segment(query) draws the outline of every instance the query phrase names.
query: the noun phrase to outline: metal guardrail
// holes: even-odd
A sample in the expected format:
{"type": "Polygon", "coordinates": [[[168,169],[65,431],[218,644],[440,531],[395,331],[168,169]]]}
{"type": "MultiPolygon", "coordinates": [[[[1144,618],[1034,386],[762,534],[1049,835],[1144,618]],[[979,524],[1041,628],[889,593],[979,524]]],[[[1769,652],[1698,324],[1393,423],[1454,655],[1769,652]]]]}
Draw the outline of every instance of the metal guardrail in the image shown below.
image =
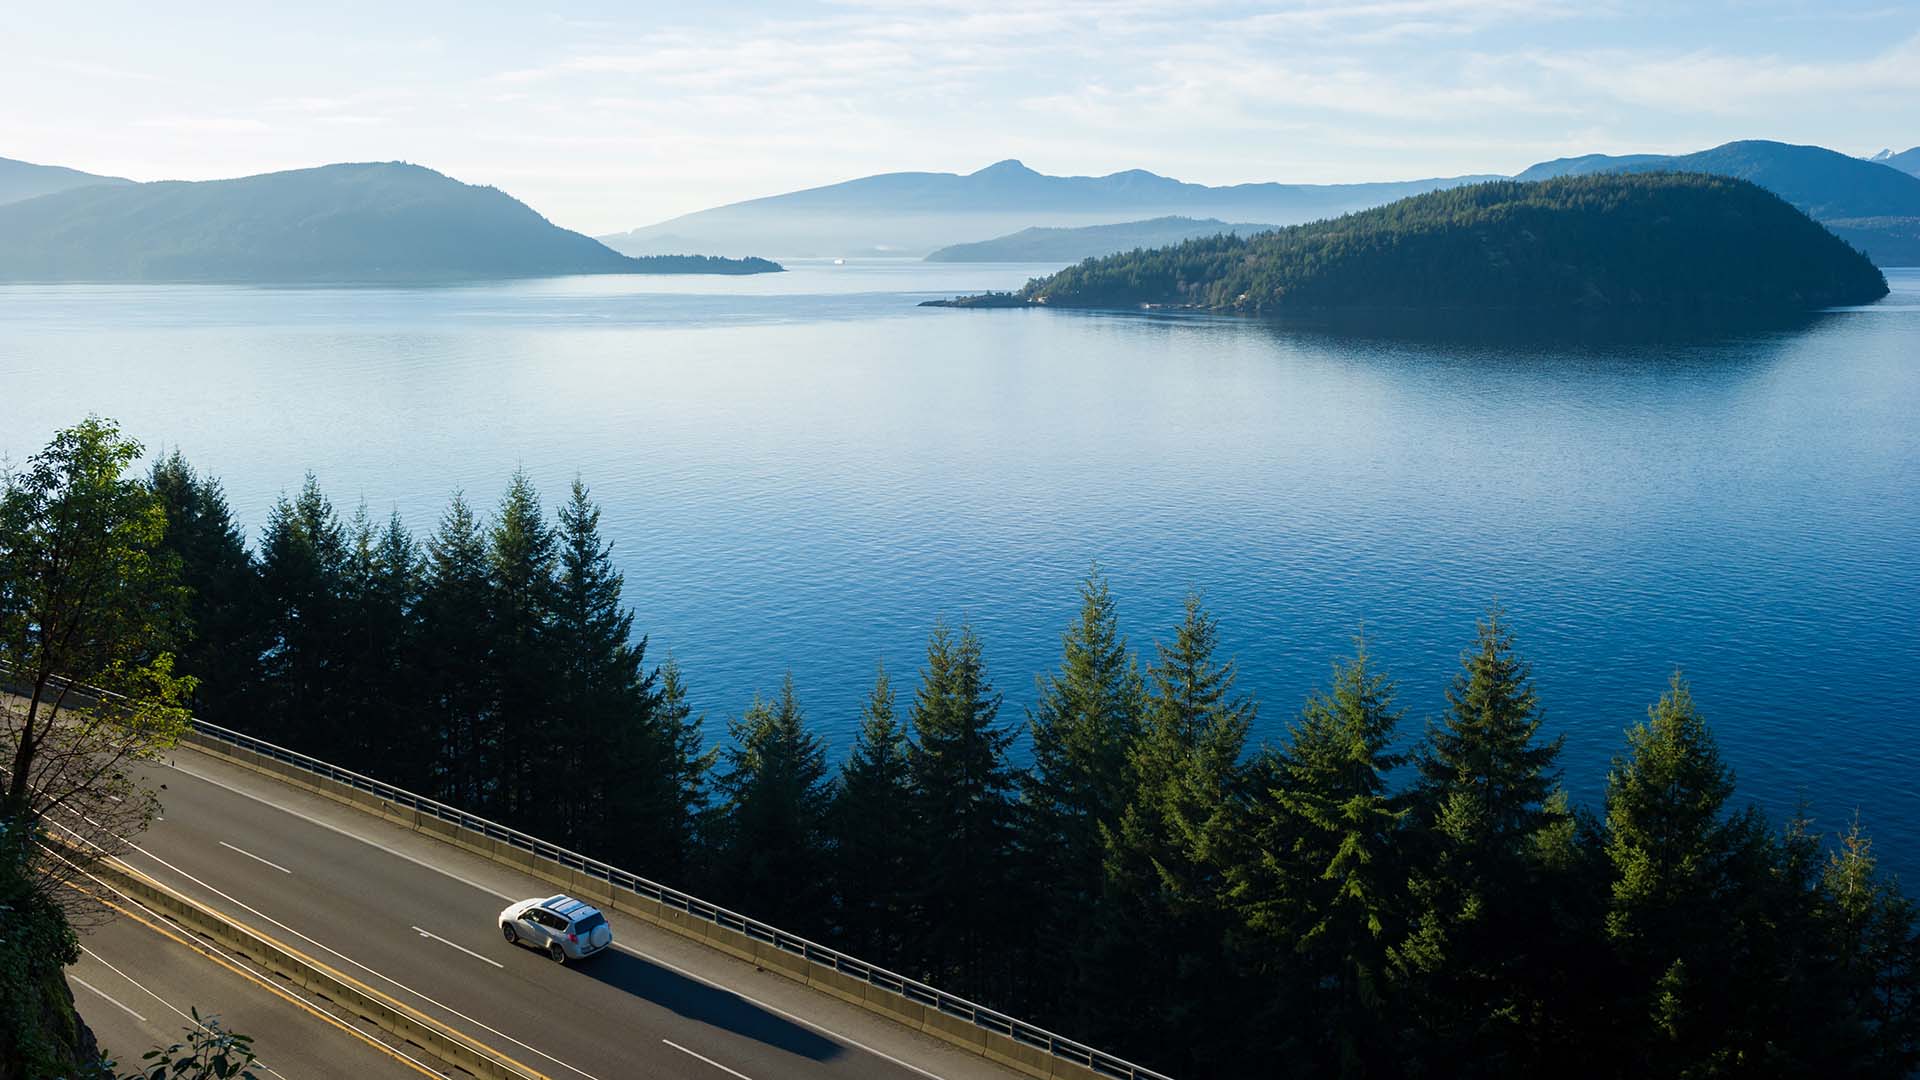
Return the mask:
{"type": "MultiPolygon", "coordinates": [[[[1116,1080],[1168,1080],[1172,1078],[1058,1034],[736,912],[430,798],[219,725],[197,719],[191,722],[197,734],[258,754],[525,851],[693,917],[739,933],[862,982],[1116,1080]]],[[[121,695],[73,684],[91,693],[113,696],[121,695]]]]}

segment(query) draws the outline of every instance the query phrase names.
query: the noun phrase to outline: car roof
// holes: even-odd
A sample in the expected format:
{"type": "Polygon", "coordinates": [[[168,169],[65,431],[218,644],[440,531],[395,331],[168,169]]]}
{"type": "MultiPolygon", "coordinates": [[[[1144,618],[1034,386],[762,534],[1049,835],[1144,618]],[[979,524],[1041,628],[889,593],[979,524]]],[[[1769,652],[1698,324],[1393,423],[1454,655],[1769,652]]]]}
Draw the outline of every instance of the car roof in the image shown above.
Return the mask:
{"type": "Polygon", "coordinates": [[[539,902],[537,906],[561,915],[572,922],[599,913],[598,909],[583,901],[560,894],[553,896],[539,902]]]}

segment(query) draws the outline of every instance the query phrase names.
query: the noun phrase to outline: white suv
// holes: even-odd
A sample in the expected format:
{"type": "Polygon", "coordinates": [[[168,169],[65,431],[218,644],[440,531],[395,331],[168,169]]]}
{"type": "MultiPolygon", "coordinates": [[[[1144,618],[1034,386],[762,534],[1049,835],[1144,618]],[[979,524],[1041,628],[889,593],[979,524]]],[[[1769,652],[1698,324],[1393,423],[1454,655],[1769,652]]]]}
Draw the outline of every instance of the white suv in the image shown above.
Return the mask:
{"type": "Polygon", "coordinates": [[[521,901],[507,907],[500,913],[500,926],[504,938],[508,943],[525,944],[543,951],[555,962],[564,963],[569,960],[580,960],[599,952],[611,943],[611,930],[601,912],[582,901],[561,894],[546,898],[521,901]]]}

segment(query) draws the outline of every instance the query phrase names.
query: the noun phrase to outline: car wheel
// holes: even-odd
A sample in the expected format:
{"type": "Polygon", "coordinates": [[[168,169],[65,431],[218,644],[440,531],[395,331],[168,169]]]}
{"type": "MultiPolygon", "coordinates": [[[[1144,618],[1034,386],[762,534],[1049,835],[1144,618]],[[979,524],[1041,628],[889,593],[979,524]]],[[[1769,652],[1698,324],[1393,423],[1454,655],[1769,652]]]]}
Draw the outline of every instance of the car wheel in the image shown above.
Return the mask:
{"type": "Polygon", "coordinates": [[[505,941],[511,944],[517,944],[518,937],[516,932],[510,923],[502,923],[501,927],[505,941]]]}
{"type": "Polygon", "coordinates": [[[564,964],[566,960],[566,954],[563,948],[557,942],[549,944],[548,953],[549,957],[556,963],[564,964]]]}

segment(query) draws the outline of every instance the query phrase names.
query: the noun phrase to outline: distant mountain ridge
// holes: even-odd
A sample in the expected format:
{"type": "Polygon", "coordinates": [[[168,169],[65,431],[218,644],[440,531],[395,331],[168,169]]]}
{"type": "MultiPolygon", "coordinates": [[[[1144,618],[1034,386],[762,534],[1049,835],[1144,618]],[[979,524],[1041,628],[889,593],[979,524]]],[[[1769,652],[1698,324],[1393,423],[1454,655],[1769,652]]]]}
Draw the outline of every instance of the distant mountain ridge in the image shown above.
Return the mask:
{"type": "Polygon", "coordinates": [[[1524,181],[1602,173],[1667,171],[1708,173],[1744,179],[1771,190],[1868,253],[1881,266],[1920,265],[1920,192],[1920,178],[1892,166],[1892,159],[1876,163],[1823,148],[1759,140],[1738,141],[1687,155],[1591,155],[1536,164],[1514,177],[1524,181]]]}
{"type": "Polygon", "coordinates": [[[1456,177],[1380,183],[1319,185],[1255,183],[1216,187],[1184,182],[1137,169],[1097,177],[1045,175],[1009,159],[969,174],[918,172],[889,173],[717,207],[600,239],[628,254],[646,254],[668,244],[728,253],[752,250],[800,256],[883,254],[919,256],[953,244],[979,241],[1030,227],[1068,228],[1170,216],[1289,223],[1329,216],[1487,177],[1456,177]]]}
{"type": "Polygon", "coordinates": [[[1820,147],[1748,139],[1685,155],[1592,155],[1537,164],[1514,177],[1523,181],[1602,172],[1636,172],[1659,171],[1699,172],[1745,179],[1772,190],[1817,219],[1920,215],[1920,177],[1820,147]]]}
{"type": "Polygon", "coordinates": [[[1920,176],[1920,145],[1904,151],[1896,153],[1890,149],[1883,150],[1867,160],[1889,166],[1911,175],[1920,176]]]}
{"type": "Polygon", "coordinates": [[[748,273],[781,269],[768,261],[676,256],[637,260],[618,254],[589,237],[559,227],[497,188],[465,184],[416,164],[384,162],[339,164],[225,180],[86,185],[0,206],[0,280],[316,282],[405,281],[612,273],[748,273]]]}
{"type": "Polygon", "coordinates": [[[100,184],[125,185],[134,182],[124,178],[93,174],[62,166],[42,165],[6,158],[0,158],[0,205],[80,187],[100,184]]]}
{"type": "Polygon", "coordinates": [[[1273,224],[1229,223],[1214,219],[1197,219],[1180,216],[1169,216],[1140,221],[1069,228],[1034,227],[991,240],[947,246],[925,256],[931,262],[1038,262],[1069,263],[1135,249],[1161,247],[1198,237],[1225,234],[1249,235],[1274,229],[1273,224]]]}

